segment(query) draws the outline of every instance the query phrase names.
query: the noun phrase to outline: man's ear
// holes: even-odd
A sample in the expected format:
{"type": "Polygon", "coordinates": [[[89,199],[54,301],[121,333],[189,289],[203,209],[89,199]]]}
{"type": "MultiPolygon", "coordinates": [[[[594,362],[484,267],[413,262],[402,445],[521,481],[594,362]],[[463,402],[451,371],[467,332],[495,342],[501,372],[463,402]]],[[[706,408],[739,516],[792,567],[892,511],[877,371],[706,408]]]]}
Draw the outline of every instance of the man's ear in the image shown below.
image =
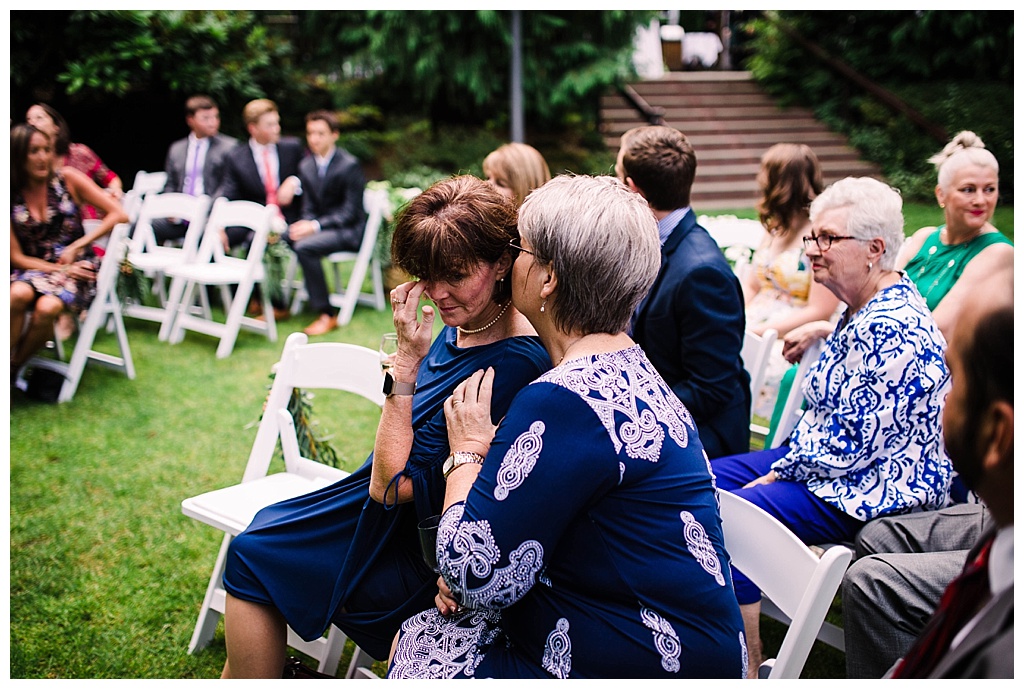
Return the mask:
{"type": "Polygon", "coordinates": [[[1012,404],[1004,400],[999,400],[990,404],[982,422],[982,430],[979,438],[982,452],[982,468],[986,474],[1001,475],[1009,469],[1012,475],[1013,451],[1013,432],[1014,414],[1012,404]]]}

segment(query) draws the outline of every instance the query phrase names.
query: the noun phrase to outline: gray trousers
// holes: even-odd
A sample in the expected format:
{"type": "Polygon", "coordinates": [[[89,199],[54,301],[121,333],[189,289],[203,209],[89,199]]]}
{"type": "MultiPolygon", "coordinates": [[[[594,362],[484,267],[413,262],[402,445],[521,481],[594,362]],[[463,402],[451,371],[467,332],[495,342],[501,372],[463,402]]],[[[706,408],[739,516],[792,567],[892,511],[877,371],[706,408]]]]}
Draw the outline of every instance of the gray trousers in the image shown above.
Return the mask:
{"type": "Polygon", "coordinates": [[[959,504],[942,510],[879,518],[868,522],[857,536],[856,558],[845,574],[842,586],[843,620],[848,678],[880,678],[904,655],[932,615],[948,583],[962,571],[968,552],[977,542],[990,522],[988,511],[981,504],[959,504]]]}

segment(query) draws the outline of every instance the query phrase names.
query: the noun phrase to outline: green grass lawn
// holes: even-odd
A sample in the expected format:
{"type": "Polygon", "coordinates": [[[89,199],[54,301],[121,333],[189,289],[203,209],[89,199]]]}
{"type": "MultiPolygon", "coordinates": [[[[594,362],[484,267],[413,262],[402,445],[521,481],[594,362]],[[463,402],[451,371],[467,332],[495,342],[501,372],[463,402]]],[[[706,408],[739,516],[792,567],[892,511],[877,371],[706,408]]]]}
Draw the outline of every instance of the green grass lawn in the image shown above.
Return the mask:
{"type": "MultiPolygon", "coordinates": [[[[278,325],[278,342],[247,332],[241,333],[230,358],[215,359],[216,340],[191,332],[176,346],[157,341],[157,324],[128,320],[129,341],[137,372],[135,381],[102,367],[89,365],[73,400],[61,405],[41,404],[12,389],[10,400],[10,677],[15,678],[218,678],[225,659],[222,626],[210,648],[192,657],[186,651],[222,534],[181,514],[180,501],[186,497],[235,483],[241,478],[271,373],[287,335],[307,325],[314,316],[303,314],[278,325]]],[[[315,416],[350,470],[362,463],[372,447],[378,411],[372,405],[319,396],[314,401],[315,416]]],[[[351,324],[315,340],[352,342],[376,349],[381,333],[392,330],[390,313],[359,307],[351,324]]],[[[805,668],[806,677],[843,678],[843,654],[818,643],[805,668]]],[[[786,628],[765,619],[764,637],[767,654],[775,653],[786,628]]],[[[937,222],[925,207],[907,210],[909,228],[937,222]]],[[[1012,208],[1001,208],[994,222],[1012,238],[1012,208]]],[[[116,353],[115,336],[101,331],[96,348],[116,353]]],[[[838,601],[831,619],[840,623],[838,601]]],[[[754,217],[748,209],[735,213],[754,217]]]]}

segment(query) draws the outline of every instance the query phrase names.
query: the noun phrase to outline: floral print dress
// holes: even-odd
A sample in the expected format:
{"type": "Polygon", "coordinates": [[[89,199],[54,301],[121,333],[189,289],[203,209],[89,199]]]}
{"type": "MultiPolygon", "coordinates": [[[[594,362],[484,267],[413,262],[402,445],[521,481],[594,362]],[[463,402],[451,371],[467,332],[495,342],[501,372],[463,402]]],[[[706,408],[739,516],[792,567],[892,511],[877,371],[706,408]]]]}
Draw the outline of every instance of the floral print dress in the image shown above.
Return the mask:
{"type": "MultiPolygon", "coordinates": [[[[56,264],[65,247],[85,235],[79,209],[71,195],[63,176],[58,172],[51,179],[47,189],[46,218],[40,221],[30,215],[24,196],[19,192],[12,198],[11,217],[11,227],[25,255],[56,264]]],[[[11,268],[11,283],[18,281],[27,282],[41,295],[57,296],[68,310],[78,313],[88,308],[95,296],[96,286],[95,281],[74,279],[59,271],[52,272],[11,268]]],[[[89,261],[97,271],[99,262],[91,247],[87,247],[80,252],[78,260],[89,261]]]]}

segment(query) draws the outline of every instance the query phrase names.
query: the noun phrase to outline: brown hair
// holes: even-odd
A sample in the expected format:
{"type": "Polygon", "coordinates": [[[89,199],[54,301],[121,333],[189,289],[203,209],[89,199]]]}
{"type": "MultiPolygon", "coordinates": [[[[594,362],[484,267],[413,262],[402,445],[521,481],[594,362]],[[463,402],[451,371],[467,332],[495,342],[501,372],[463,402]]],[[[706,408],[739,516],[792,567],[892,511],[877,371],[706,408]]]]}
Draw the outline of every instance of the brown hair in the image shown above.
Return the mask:
{"type": "Polygon", "coordinates": [[[330,111],[321,109],[308,113],[304,119],[307,124],[312,121],[323,121],[328,125],[331,132],[338,132],[340,129],[338,119],[334,113],[330,111]]]}
{"type": "MultiPolygon", "coordinates": [[[[398,215],[391,245],[392,263],[410,275],[423,280],[454,282],[474,271],[480,262],[495,263],[509,250],[509,241],[518,237],[515,206],[490,184],[473,176],[463,175],[439,181],[407,204],[398,215]]],[[[502,280],[496,285],[494,300],[502,303],[511,297],[511,280],[502,280]]]]}
{"type": "Polygon", "coordinates": [[[797,218],[808,213],[810,204],[824,189],[822,169],[817,157],[811,148],[804,144],[780,143],[771,147],[763,154],[757,179],[761,194],[757,209],[760,221],[769,232],[790,230],[797,218]]]}
{"type": "Polygon", "coordinates": [[[518,208],[529,193],[551,179],[550,169],[541,153],[531,146],[521,143],[508,143],[491,152],[483,161],[484,176],[493,177],[512,190],[518,208]]]}
{"type": "Polygon", "coordinates": [[[68,123],[57,110],[48,104],[39,102],[34,104],[44,110],[53,121],[57,128],[57,133],[54,139],[51,143],[54,149],[54,153],[59,156],[63,156],[68,154],[71,141],[70,131],[68,123]]]}
{"type": "Polygon", "coordinates": [[[11,194],[13,198],[28,186],[28,173],[26,167],[29,154],[31,137],[35,134],[40,134],[50,142],[50,137],[30,124],[18,124],[11,128],[10,158],[11,162],[11,194]]]}
{"type": "Polygon", "coordinates": [[[634,128],[624,133],[620,139],[624,152],[622,160],[623,173],[642,191],[650,206],[655,210],[668,211],[689,206],[691,188],[695,178],[697,159],[692,146],[681,132],[668,126],[654,125],[634,128]]]}
{"type": "Polygon", "coordinates": [[[219,109],[216,103],[213,99],[205,95],[199,94],[188,98],[185,104],[185,113],[186,117],[193,117],[199,110],[219,109]]]}

